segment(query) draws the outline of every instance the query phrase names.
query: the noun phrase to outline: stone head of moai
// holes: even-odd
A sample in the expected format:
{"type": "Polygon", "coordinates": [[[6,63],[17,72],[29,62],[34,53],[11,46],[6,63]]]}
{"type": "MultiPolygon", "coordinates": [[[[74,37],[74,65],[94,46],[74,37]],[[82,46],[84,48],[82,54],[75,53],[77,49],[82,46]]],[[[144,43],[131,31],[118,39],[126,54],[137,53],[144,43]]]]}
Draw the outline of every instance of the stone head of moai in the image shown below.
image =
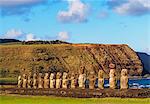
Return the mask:
{"type": "Polygon", "coordinates": [[[73,79],[75,79],[75,73],[71,73],[71,74],[70,78],[73,79]]]}
{"type": "Polygon", "coordinates": [[[48,79],[49,77],[49,73],[45,73],[44,78],[44,79],[48,79]]]}
{"type": "Polygon", "coordinates": [[[51,73],[50,75],[50,79],[55,79],[55,73],[51,73]]]}
{"type": "Polygon", "coordinates": [[[60,79],[62,77],[62,73],[61,72],[57,72],[56,77],[56,79],[60,79]]]}
{"type": "Polygon", "coordinates": [[[122,69],[121,72],[121,76],[127,76],[128,74],[128,70],[126,69],[122,69]]]}
{"type": "Polygon", "coordinates": [[[68,73],[67,72],[63,72],[63,79],[67,79],[68,75],[68,73]]]}
{"type": "Polygon", "coordinates": [[[37,78],[37,74],[35,72],[33,75],[33,79],[36,79],[37,78]]]}
{"type": "Polygon", "coordinates": [[[116,73],[115,66],[116,68],[115,64],[111,63],[109,65],[110,70],[109,75],[111,77],[115,77],[116,73]]]}
{"type": "Polygon", "coordinates": [[[41,78],[42,78],[42,73],[39,73],[38,77],[41,78]]]}
{"type": "Polygon", "coordinates": [[[26,74],[23,74],[23,79],[27,79],[27,78],[26,74]]]}
{"type": "Polygon", "coordinates": [[[28,79],[31,79],[32,76],[30,72],[28,75],[28,79]]]}
{"type": "Polygon", "coordinates": [[[90,71],[89,76],[89,78],[95,78],[96,76],[94,71],[90,71]]]}
{"type": "Polygon", "coordinates": [[[103,78],[104,74],[104,71],[103,70],[99,70],[98,73],[98,78],[103,78]]]}
{"type": "Polygon", "coordinates": [[[109,76],[111,77],[115,77],[116,76],[116,72],[115,69],[110,69],[109,76]]]}

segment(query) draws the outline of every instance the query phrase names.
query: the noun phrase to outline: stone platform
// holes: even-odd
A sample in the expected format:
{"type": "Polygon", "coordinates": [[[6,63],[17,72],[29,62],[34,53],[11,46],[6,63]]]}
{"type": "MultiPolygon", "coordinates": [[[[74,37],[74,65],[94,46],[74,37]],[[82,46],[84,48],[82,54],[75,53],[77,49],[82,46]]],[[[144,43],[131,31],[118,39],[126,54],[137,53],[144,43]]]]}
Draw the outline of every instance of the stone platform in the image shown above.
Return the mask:
{"type": "Polygon", "coordinates": [[[0,94],[12,94],[29,95],[42,95],[40,96],[44,95],[49,96],[54,95],[52,96],[68,97],[85,98],[94,98],[92,97],[97,98],[109,97],[113,97],[130,98],[150,98],[150,89],[129,89],[125,90],[117,89],[105,89],[101,90],[97,89],[92,90],[88,89],[61,89],[63,88],[57,89],[49,89],[51,88],[45,89],[31,89],[15,88],[0,88],[0,94]]]}

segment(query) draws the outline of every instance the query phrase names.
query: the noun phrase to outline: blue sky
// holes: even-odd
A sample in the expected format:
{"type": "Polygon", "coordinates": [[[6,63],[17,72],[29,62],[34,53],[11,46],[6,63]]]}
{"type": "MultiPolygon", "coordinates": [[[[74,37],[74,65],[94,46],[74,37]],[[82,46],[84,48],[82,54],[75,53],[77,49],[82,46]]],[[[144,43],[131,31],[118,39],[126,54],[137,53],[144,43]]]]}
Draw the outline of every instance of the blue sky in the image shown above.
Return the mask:
{"type": "Polygon", "coordinates": [[[40,40],[38,39],[47,40],[51,40],[58,39],[67,41],[75,43],[92,43],[115,44],[127,44],[131,47],[137,51],[142,51],[150,53],[150,0],[0,0],[0,38],[14,38],[22,40],[40,40]]]}

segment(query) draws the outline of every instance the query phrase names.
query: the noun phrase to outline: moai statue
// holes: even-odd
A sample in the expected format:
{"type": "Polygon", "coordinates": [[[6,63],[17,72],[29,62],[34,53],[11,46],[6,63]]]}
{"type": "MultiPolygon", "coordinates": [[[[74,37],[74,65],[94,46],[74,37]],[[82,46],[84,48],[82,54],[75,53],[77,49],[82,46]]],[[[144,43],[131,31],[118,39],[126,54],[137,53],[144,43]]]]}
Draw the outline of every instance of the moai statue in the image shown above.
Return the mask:
{"type": "Polygon", "coordinates": [[[67,89],[68,81],[68,73],[64,72],[62,78],[62,88],[63,88],[67,89]]]}
{"type": "Polygon", "coordinates": [[[22,87],[22,83],[23,83],[21,75],[19,75],[18,78],[18,88],[21,88],[22,87]]]}
{"type": "Polygon", "coordinates": [[[84,73],[84,69],[85,68],[81,67],[81,72],[80,70],[78,80],[79,88],[85,89],[85,85],[86,75],[84,73]]]}
{"type": "Polygon", "coordinates": [[[91,73],[90,71],[89,78],[89,89],[94,89],[95,87],[96,77],[94,71],[92,71],[91,73]]]}
{"type": "Polygon", "coordinates": [[[37,74],[35,72],[33,75],[33,88],[36,89],[38,84],[37,78],[37,74]]]}
{"type": "Polygon", "coordinates": [[[110,64],[109,66],[110,70],[109,75],[109,85],[111,89],[115,89],[116,87],[116,77],[115,64],[110,64]]]}
{"type": "Polygon", "coordinates": [[[62,82],[62,77],[61,79],[62,75],[60,72],[57,72],[56,77],[56,86],[57,90],[59,88],[61,88],[62,82]]]}
{"type": "Polygon", "coordinates": [[[55,88],[55,75],[56,74],[52,73],[50,75],[50,88],[55,88]]]}
{"type": "Polygon", "coordinates": [[[98,75],[98,88],[100,89],[104,89],[104,76],[103,78],[104,74],[104,71],[103,70],[99,70],[98,75]]]}
{"type": "Polygon", "coordinates": [[[74,73],[72,73],[71,78],[71,88],[76,88],[77,81],[74,73]]]}
{"type": "Polygon", "coordinates": [[[25,88],[27,88],[27,78],[26,74],[23,74],[23,83],[22,87],[25,88]]]}
{"type": "Polygon", "coordinates": [[[49,88],[49,74],[47,73],[45,73],[44,80],[44,88],[49,88]]]}
{"type": "Polygon", "coordinates": [[[127,89],[128,87],[128,70],[126,69],[122,69],[121,73],[120,84],[120,88],[123,89],[127,89]]]}
{"type": "Polygon", "coordinates": [[[38,88],[43,88],[43,84],[42,73],[39,73],[38,80],[38,88]]]}
{"type": "Polygon", "coordinates": [[[30,88],[32,87],[32,81],[31,74],[29,74],[28,77],[27,87],[30,88]]]}

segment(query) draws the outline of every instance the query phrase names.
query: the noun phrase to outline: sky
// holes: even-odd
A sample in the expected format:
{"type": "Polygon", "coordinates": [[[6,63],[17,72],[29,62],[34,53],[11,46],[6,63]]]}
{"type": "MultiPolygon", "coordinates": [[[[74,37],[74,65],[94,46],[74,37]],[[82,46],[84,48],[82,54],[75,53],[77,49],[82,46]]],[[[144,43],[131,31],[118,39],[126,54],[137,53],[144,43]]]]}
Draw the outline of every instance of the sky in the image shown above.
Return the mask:
{"type": "Polygon", "coordinates": [[[57,39],[67,41],[73,43],[89,43],[110,44],[128,44],[132,48],[137,51],[145,52],[150,54],[150,0],[0,0],[0,38],[11,38],[23,40],[55,40],[57,39]]]}

